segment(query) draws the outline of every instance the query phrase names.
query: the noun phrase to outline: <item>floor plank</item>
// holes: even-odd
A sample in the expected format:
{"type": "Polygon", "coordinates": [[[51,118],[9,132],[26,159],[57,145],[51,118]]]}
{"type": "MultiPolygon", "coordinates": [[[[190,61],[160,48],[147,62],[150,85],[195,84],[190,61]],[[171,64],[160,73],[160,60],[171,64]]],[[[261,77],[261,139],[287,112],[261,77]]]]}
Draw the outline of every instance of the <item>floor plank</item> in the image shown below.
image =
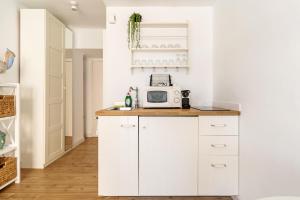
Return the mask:
{"type": "Polygon", "coordinates": [[[21,184],[14,184],[0,191],[0,199],[3,200],[9,199],[10,200],[229,200],[232,198],[226,197],[97,197],[97,138],[89,138],[82,144],[43,170],[23,169],[22,172],[22,180],[21,184]]]}
{"type": "Polygon", "coordinates": [[[72,148],[73,138],[72,136],[65,136],[65,151],[66,151],[72,148]]]}

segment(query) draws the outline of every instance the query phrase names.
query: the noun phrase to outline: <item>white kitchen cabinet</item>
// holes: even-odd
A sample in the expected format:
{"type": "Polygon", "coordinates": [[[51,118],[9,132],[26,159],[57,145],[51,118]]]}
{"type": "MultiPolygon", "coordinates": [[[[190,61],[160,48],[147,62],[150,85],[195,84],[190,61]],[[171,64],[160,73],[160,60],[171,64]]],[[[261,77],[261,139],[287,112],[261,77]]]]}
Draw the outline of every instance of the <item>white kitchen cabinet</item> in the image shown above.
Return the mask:
{"type": "Polygon", "coordinates": [[[201,155],[199,159],[199,169],[198,192],[198,196],[227,196],[238,195],[238,156],[205,156],[201,155]]]}
{"type": "Polygon", "coordinates": [[[188,196],[197,195],[197,187],[198,135],[198,117],[140,117],[139,122],[139,196],[188,196]]]}
{"type": "Polygon", "coordinates": [[[130,116],[105,116],[103,117],[99,117],[98,122],[97,131],[99,135],[99,146],[98,144],[99,156],[99,177],[99,189],[98,191],[100,196],[138,196],[138,117],[136,116],[128,117],[130,116]]]}
{"type": "Polygon", "coordinates": [[[238,116],[199,116],[199,147],[198,180],[198,196],[229,196],[238,195],[238,158],[239,153],[238,148],[239,144],[238,143],[238,116]]]}

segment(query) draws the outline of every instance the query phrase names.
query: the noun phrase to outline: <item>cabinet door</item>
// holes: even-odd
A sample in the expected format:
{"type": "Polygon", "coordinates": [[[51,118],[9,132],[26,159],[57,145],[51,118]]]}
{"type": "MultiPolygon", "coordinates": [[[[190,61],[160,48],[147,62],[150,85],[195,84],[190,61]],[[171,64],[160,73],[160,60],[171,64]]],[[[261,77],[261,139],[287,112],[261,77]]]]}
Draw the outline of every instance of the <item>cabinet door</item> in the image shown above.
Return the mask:
{"type": "Polygon", "coordinates": [[[198,195],[203,196],[227,196],[238,195],[238,156],[201,156],[199,159],[199,176],[198,191],[198,195]]]}
{"type": "Polygon", "coordinates": [[[138,196],[138,117],[129,117],[107,116],[98,118],[99,145],[98,147],[99,163],[98,165],[99,178],[99,195],[104,196],[138,196]]]}
{"type": "Polygon", "coordinates": [[[139,154],[139,195],[144,196],[182,196],[197,195],[197,168],[198,134],[198,121],[197,117],[140,117],[139,154]]]}
{"type": "Polygon", "coordinates": [[[46,37],[46,94],[45,102],[46,104],[46,125],[45,129],[46,133],[45,140],[46,149],[45,160],[45,164],[47,165],[55,160],[64,154],[65,150],[65,125],[64,118],[65,114],[64,105],[65,98],[64,93],[64,71],[63,67],[64,65],[63,61],[64,49],[64,25],[57,19],[53,16],[47,12],[46,28],[47,32],[46,37]]]}

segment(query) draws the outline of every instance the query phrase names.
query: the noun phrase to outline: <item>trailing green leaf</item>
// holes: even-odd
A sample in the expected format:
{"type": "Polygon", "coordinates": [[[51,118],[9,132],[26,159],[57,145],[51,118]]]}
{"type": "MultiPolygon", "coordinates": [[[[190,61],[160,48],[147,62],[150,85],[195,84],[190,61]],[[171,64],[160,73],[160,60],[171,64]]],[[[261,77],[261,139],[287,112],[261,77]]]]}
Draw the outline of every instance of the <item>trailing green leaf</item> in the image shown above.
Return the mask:
{"type": "Polygon", "coordinates": [[[134,13],[129,17],[128,24],[128,48],[139,48],[140,46],[140,23],[142,20],[142,16],[138,13],[134,13]]]}

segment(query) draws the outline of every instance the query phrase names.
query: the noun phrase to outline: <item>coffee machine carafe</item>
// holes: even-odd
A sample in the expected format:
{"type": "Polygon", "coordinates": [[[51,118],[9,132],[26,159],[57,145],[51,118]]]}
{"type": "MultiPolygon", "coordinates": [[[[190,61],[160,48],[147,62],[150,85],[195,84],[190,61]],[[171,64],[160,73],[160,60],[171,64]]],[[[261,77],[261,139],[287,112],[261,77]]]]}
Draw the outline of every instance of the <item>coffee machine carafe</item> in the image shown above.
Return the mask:
{"type": "Polygon", "coordinates": [[[190,109],[190,99],[189,94],[190,96],[190,90],[183,90],[181,91],[182,97],[182,109],[190,109]]]}

